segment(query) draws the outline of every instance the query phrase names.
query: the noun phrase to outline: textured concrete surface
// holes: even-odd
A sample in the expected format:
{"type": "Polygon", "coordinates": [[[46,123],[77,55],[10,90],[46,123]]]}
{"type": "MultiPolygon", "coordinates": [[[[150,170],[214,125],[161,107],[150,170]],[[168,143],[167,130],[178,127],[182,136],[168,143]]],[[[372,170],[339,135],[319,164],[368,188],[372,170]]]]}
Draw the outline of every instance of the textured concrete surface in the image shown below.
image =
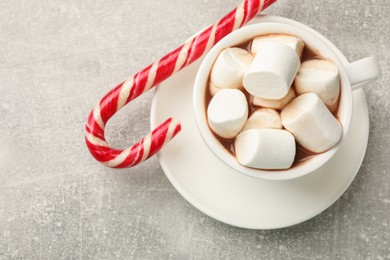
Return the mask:
{"type": "MultiPolygon", "coordinates": [[[[167,52],[198,30],[215,21],[239,2],[231,0],[167,0],[155,1],[115,0],[111,1],[97,0],[42,1],[2,0],[0,4],[0,259],[269,259],[390,259],[390,112],[390,4],[389,0],[308,1],[280,0],[266,12],[298,20],[321,32],[337,45],[351,61],[373,54],[378,55],[383,71],[382,79],[366,87],[371,121],[369,142],[366,156],[356,179],[344,195],[332,206],[320,215],[302,224],[281,230],[267,231],[246,230],[229,226],[212,219],[195,209],[178,194],[168,181],[155,158],[135,168],[123,170],[108,169],[95,162],[88,153],[83,140],[83,128],[88,112],[102,95],[122,80],[167,52]]],[[[140,137],[149,130],[149,108],[153,93],[148,93],[111,120],[108,127],[108,142],[123,148],[140,137]]]]}

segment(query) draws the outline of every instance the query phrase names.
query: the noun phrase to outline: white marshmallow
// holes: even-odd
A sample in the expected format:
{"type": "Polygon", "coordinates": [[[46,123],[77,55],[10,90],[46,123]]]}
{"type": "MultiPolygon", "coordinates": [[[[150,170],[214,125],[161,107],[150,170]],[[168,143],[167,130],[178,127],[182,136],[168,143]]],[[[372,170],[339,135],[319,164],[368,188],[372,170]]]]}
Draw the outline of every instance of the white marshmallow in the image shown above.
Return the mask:
{"type": "Polygon", "coordinates": [[[258,51],[247,73],[245,74],[243,84],[245,89],[254,96],[269,99],[280,99],[285,96],[288,92],[300,65],[300,59],[296,52],[291,48],[284,44],[276,42],[265,42],[258,44],[258,51]]]}
{"type": "Polygon", "coordinates": [[[295,140],[292,134],[286,130],[272,129],[249,129],[239,134],[235,140],[235,152],[238,162],[243,165],[249,167],[263,169],[287,169],[293,164],[296,151],[295,140]]]}
{"type": "Polygon", "coordinates": [[[336,110],[340,91],[339,78],[339,74],[337,66],[332,62],[328,60],[309,60],[302,63],[300,68],[296,76],[295,81],[295,85],[298,95],[311,92],[317,94],[329,109],[333,112],[336,110]]]}
{"type": "Polygon", "coordinates": [[[302,39],[298,38],[294,36],[281,34],[270,34],[272,35],[259,36],[253,39],[251,46],[251,51],[253,55],[256,55],[259,49],[259,45],[264,42],[277,42],[285,44],[290,47],[296,51],[299,57],[302,55],[303,49],[305,45],[302,39]]]}
{"type": "Polygon", "coordinates": [[[220,89],[221,91],[221,89],[215,86],[211,83],[209,83],[209,89],[212,96],[214,96],[220,89]]]}
{"type": "Polygon", "coordinates": [[[208,106],[207,112],[208,120],[209,125],[214,132],[221,137],[229,139],[230,138],[234,138],[243,128],[248,117],[248,106],[246,98],[244,94],[240,90],[234,89],[222,89],[212,98],[208,106]]]}
{"type": "Polygon", "coordinates": [[[253,105],[256,106],[271,108],[276,109],[281,109],[286,105],[293,99],[297,96],[296,95],[295,92],[293,88],[290,88],[290,89],[286,95],[283,98],[279,99],[265,99],[257,97],[253,97],[252,102],[253,105]]]}
{"type": "Polygon", "coordinates": [[[238,88],[242,87],[242,83],[243,77],[245,73],[249,67],[254,57],[247,51],[243,49],[239,48],[227,48],[220,53],[215,62],[211,71],[210,80],[211,84],[215,87],[220,89],[227,88],[238,88]]]}
{"type": "Polygon", "coordinates": [[[250,129],[263,128],[265,128],[282,129],[282,125],[280,116],[278,112],[272,109],[267,108],[263,108],[254,111],[246,122],[245,127],[244,125],[243,131],[250,129]]]}
{"type": "Polygon", "coordinates": [[[342,135],[342,125],[337,121],[317,95],[312,93],[307,93],[297,97],[293,100],[282,110],[281,115],[282,123],[285,128],[292,133],[299,144],[306,149],[313,152],[318,153],[324,152],[338,143],[342,135]]]}
{"type": "MultiPolygon", "coordinates": [[[[213,96],[219,91],[224,88],[219,88],[215,86],[210,82],[209,84],[209,88],[211,96],[213,96]]],[[[236,89],[238,89],[242,91],[244,90],[243,86],[241,86],[236,89]]]]}

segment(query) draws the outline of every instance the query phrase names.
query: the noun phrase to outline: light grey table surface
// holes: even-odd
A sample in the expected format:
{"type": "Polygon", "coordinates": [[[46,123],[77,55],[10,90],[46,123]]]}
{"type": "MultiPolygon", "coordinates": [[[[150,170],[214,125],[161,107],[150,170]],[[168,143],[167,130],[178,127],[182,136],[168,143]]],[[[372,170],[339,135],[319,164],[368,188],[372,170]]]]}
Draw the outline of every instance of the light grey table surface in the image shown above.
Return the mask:
{"type": "MultiPolygon", "coordinates": [[[[106,168],[95,161],[87,151],[83,138],[83,128],[90,109],[109,89],[172,49],[203,27],[215,21],[236,6],[239,1],[225,0],[212,1],[172,0],[153,1],[117,0],[107,1],[101,0],[37,1],[1,0],[0,5],[0,259],[263,259],[390,259],[390,72],[390,0],[311,1],[280,0],[264,13],[283,16],[305,23],[326,36],[352,61],[370,55],[378,55],[383,72],[382,79],[365,87],[370,115],[370,136],[366,155],[357,177],[343,196],[333,205],[315,218],[293,227],[277,230],[245,230],[221,223],[200,212],[183,199],[168,181],[155,157],[132,169],[116,170],[106,168]]],[[[123,110],[109,122],[107,138],[112,145],[124,148],[148,132],[150,107],[153,94],[151,91],[123,110]]]]}

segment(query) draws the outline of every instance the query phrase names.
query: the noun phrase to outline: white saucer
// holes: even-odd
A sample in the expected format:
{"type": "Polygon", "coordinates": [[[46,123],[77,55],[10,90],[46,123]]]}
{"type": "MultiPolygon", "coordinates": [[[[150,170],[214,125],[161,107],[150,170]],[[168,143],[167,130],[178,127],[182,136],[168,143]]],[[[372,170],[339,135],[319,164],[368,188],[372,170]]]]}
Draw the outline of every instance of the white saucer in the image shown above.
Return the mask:
{"type": "Polygon", "coordinates": [[[213,218],[231,225],[244,228],[259,229],[271,229],[285,227],[300,223],[313,217],[325,210],[337,200],[349,186],[356,175],[363,159],[367,145],[369,130],[369,124],[367,104],[364,92],[361,88],[353,92],[354,100],[354,112],[349,133],[341,147],[332,159],[318,170],[306,176],[297,179],[286,181],[268,181],[247,176],[234,170],[219,160],[208,148],[198,132],[193,113],[192,100],[192,91],[194,78],[201,61],[198,61],[189,67],[171,77],[157,88],[152,105],[151,114],[151,127],[153,128],[170,116],[179,120],[182,125],[182,130],[158,155],[160,163],[166,175],[172,184],[186,200],[201,211],[213,218]]]}

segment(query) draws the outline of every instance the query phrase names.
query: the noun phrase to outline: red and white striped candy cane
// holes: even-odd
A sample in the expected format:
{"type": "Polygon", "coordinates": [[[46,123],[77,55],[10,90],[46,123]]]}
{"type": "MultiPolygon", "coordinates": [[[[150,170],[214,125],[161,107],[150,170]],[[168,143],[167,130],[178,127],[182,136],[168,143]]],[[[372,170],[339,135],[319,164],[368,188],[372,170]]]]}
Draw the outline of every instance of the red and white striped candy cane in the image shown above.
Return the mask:
{"type": "Polygon", "coordinates": [[[136,165],[152,156],[157,152],[177,134],[181,129],[180,123],[173,118],[169,118],[137,143],[130,147],[124,150],[120,150],[111,148],[106,141],[104,136],[105,126],[108,120],[118,111],[128,103],[137,97],[163,81],[169,77],[174,73],[189,65],[211,49],[218,41],[234,30],[244,25],[261,11],[277,0],[245,0],[236,8],[217,22],[191,38],[181,46],[166,55],[159,60],[145,68],[127,80],[121,83],[105,95],[89,115],[86,126],[85,137],[86,143],[91,153],[95,159],[109,167],[120,168],[130,167],[136,165]]]}

